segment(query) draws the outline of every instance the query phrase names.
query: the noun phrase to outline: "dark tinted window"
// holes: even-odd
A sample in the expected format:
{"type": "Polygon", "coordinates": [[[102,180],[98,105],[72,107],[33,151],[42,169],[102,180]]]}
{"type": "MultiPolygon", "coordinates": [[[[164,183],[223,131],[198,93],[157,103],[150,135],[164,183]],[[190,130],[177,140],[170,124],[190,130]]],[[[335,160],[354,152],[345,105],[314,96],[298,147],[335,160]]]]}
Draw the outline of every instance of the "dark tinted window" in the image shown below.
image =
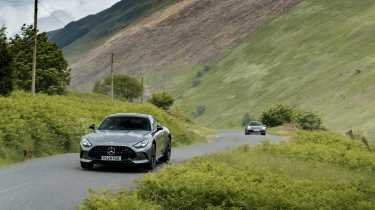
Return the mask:
{"type": "Polygon", "coordinates": [[[262,126],[263,124],[259,122],[250,122],[249,125],[252,126],[262,126]]]}
{"type": "Polygon", "coordinates": [[[140,130],[151,131],[151,127],[149,119],[140,117],[109,117],[111,118],[106,118],[102,123],[99,128],[99,130],[112,130],[116,131],[127,130],[140,130]]]}

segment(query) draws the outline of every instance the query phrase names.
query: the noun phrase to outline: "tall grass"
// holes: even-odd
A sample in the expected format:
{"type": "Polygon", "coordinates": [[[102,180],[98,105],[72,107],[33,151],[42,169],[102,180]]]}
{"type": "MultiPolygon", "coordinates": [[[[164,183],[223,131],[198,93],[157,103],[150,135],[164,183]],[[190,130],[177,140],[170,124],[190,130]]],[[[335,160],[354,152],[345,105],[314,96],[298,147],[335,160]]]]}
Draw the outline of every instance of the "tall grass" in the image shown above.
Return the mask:
{"type": "MultiPolygon", "coordinates": [[[[340,135],[324,132],[304,132],[297,135],[293,143],[287,144],[263,145],[255,147],[245,146],[231,151],[198,158],[183,164],[164,168],[159,173],[149,174],[139,181],[139,185],[133,192],[111,193],[94,193],[84,201],[80,207],[81,210],[88,210],[97,209],[98,205],[89,205],[93,203],[100,204],[103,209],[128,209],[125,200],[136,195],[136,202],[143,201],[156,209],[312,209],[375,209],[375,184],[374,169],[365,164],[360,164],[350,168],[345,161],[339,162],[319,158],[324,150],[330,154],[334,149],[341,151],[341,146],[349,146],[358,152],[352,154],[352,160],[343,159],[349,161],[362,158],[363,146],[354,142],[349,141],[340,135]],[[107,203],[122,203],[122,207],[107,208],[101,204],[107,203]],[[296,150],[302,151],[301,145],[305,145],[305,153],[291,153],[296,150]],[[309,152],[311,144],[320,149],[309,152]],[[274,152],[281,147],[283,152],[274,152]],[[328,145],[333,148],[328,150],[328,145]],[[265,149],[270,147],[274,150],[265,149]]],[[[330,156],[337,160],[343,155],[339,152],[333,152],[330,156]]]]}
{"type": "Polygon", "coordinates": [[[170,128],[173,136],[173,145],[188,144],[199,139],[201,135],[200,131],[190,122],[185,118],[178,114],[170,114],[149,104],[133,104],[117,101],[113,104],[108,97],[97,95],[72,93],[67,96],[56,96],[38,95],[34,97],[22,92],[16,92],[11,97],[0,97],[0,158],[0,162],[21,161],[27,158],[47,156],[58,153],[75,152],[79,149],[80,136],[88,132],[87,126],[93,123],[98,124],[105,116],[113,113],[124,112],[135,112],[151,114],[161,123],[170,128]]]}

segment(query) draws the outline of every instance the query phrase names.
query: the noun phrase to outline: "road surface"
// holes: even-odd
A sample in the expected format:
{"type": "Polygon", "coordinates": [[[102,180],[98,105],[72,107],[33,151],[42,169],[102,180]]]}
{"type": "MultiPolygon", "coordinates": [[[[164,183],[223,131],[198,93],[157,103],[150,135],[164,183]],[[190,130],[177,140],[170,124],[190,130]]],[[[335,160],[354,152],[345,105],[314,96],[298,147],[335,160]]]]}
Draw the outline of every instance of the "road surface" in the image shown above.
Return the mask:
{"type": "MultiPolygon", "coordinates": [[[[63,210],[74,209],[87,194],[88,189],[99,189],[106,188],[117,189],[123,187],[130,187],[134,186],[135,180],[143,176],[144,172],[142,170],[134,168],[122,168],[100,167],[92,171],[85,171],[80,168],[78,154],[66,154],[41,159],[37,159],[14,165],[0,168],[0,210],[63,210]]],[[[173,149],[172,159],[172,163],[177,163],[188,160],[195,156],[203,155],[227,149],[231,147],[246,144],[256,144],[266,139],[277,142],[282,140],[282,137],[272,136],[244,136],[242,132],[236,131],[219,131],[218,134],[210,138],[209,143],[186,146],[173,149]]]]}

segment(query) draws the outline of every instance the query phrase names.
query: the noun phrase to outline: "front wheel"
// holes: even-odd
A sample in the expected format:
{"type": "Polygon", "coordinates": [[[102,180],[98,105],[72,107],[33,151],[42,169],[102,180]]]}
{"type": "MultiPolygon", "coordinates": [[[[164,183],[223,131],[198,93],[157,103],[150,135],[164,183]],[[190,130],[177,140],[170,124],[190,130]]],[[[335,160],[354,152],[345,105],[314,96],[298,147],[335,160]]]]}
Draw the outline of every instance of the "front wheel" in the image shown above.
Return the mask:
{"type": "Polygon", "coordinates": [[[91,161],[90,163],[85,162],[81,162],[81,168],[87,170],[93,169],[94,165],[91,161]]]}
{"type": "Polygon", "coordinates": [[[151,155],[149,161],[146,166],[147,170],[152,171],[156,168],[156,161],[157,163],[156,156],[156,146],[154,143],[151,150],[151,155]]]}
{"type": "Polygon", "coordinates": [[[262,132],[261,135],[265,136],[266,134],[266,132],[262,132]]]}
{"type": "Polygon", "coordinates": [[[168,163],[170,161],[171,157],[171,141],[169,138],[168,144],[166,150],[163,155],[163,157],[161,157],[160,161],[166,163],[168,163]]]}

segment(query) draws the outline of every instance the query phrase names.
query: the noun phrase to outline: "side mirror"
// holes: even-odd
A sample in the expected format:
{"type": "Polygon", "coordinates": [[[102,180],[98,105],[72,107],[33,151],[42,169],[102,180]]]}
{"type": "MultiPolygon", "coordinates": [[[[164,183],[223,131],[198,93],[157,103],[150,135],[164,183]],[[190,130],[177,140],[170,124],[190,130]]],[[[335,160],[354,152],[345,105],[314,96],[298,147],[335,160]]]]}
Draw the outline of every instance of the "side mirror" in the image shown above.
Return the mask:
{"type": "Polygon", "coordinates": [[[95,124],[93,124],[88,127],[88,128],[92,130],[96,130],[96,128],[95,124]]]}
{"type": "Polygon", "coordinates": [[[156,130],[159,131],[165,130],[164,129],[161,125],[157,125],[157,126],[156,130]]]}

